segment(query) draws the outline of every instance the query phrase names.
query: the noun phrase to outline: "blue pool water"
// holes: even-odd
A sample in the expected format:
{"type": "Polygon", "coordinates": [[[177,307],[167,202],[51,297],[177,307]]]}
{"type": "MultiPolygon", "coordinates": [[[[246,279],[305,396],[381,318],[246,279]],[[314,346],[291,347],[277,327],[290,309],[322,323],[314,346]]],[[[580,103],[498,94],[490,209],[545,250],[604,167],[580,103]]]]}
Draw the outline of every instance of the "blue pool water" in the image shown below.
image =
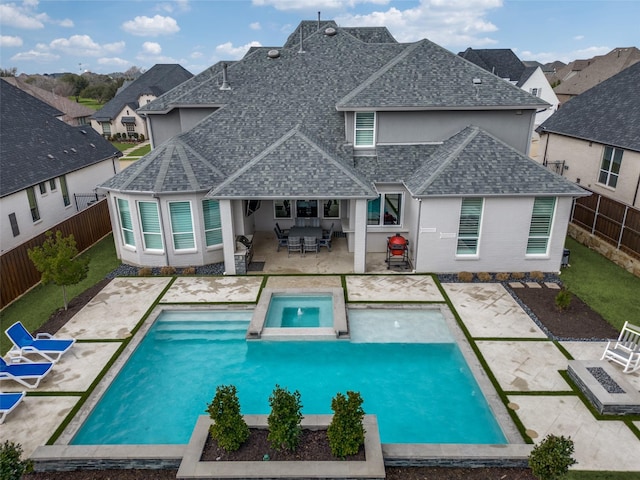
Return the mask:
{"type": "MultiPolygon", "coordinates": [[[[366,311],[354,314],[353,329],[361,331],[358,342],[340,341],[301,342],[295,341],[244,341],[251,313],[165,312],[161,314],[73,440],[74,445],[103,444],[187,444],[198,416],[204,414],[207,404],[212,400],[217,385],[230,384],[236,385],[243,413],[269,414],[268,398],[276,384],[300,392],[304,413],[331,413],[331,400],[337,392],[359,391],[363,397],[365,413],[377,414],[382,443],[507,443],[486,402],[455,343],[444,341],[437,343],[367,343],[377,340],[368,333],[378,330],[366,311]]],[[[394,332],[402,329],[407,320],[395,313],[381,314],[394,332]]],[[[432,322],[430,318],[415,310],[418,323],[432,322]]]]}
{"type": "Polygon", "coordinates": [[[331,295],[303,295],[273,294],[269,306],[266,317],[265,327],[270,328],[285,328],[294,327],[298,328],[307,327],[332,327],[334,322],[333,317],[333,299],[331,295]]]}

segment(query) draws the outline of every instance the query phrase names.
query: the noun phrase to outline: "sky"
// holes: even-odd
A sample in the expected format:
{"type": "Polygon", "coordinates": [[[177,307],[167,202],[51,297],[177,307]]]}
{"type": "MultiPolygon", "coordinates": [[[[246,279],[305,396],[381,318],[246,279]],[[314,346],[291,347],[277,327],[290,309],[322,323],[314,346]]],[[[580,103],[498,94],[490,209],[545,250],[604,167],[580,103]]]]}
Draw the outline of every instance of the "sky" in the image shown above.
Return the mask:
{"type": "Polygon", "coordinates": [[[0,0],[0,68],[17,68],[18,73],[92,72],[105,74],[125,71],[134,66],[146,70],[158,63],[178,63],[195,75],[221,60],[235,60],[241,58],[251,46],[282,46],[301,20],[317,20],[319,11],[323,20],[334,19],[339,26],[385,26],[399,42],[411,42],[426,38],[456,53],[467,48],[511,48],[521,60],[536,60],[542,63],[560,60],[566,63],[607,53],[617,47],[640,46],[640,0],[283,0],[4,0],[0,0]]]}

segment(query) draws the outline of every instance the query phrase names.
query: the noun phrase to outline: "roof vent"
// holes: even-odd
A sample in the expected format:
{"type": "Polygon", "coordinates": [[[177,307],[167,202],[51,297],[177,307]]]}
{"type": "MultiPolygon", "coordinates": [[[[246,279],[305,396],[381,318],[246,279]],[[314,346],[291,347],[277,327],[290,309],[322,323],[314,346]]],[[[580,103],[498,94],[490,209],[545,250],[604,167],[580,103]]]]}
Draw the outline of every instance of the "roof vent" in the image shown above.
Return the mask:
{"type": "Polygon", "coordinates": [[[223,76],[222,85],[218,88],[221,90],[230,90],[231,88],[228,81],[227,72],[227,63],[223,63],[222,68],[222,72],[223,76]]]}
{"type": "Polygon", "coordinates": [[[324,34],[327,36],[331,36],[329,37],[336,35],[337,32],[335,28],[331,27],[329,27],[325,29],[324,34]]]}
{"type": "Polygon", "coordinates": [[[274,59],[278,58],[280,57],[280,53],[279,50],[275,49],[271,49],[273,50],[269,50],[267,54],[269,58],[274,59]]]}
{"type": "Polygon", "coordinates": [[[81,133],[86,135],[87,131],[86,133],[86,130],[83,129],[79,131],[81,132],[81,133]]]}
{"type": "Polygon", "coordinates": [[[71,150],[73,153],[77,153],[77,150],[73,147],[72,146],[71,150]]]}
{"type": "Polygon", "coordinates": [[[481,79],[476,77],[477,78],[473,78],[473,84],[476,85],[482,84],[482,80],[481,79]]]}
{"type": "Polygon", "coordinates": [[[95,149],[97,147],[92,143],[88,144],[93,148],[95,149]]]}
{"type": "Polygon", "coordinates": [[[65,154],[68,154],[69,153],[68,150],[64,149],[66,150],[63,150],[65,154]]]}
{"type": "Polygon", "coordinates": [[[50,159],[54,159],[55,157],[51,154],[47,154],[47,157],[50,159]]]}

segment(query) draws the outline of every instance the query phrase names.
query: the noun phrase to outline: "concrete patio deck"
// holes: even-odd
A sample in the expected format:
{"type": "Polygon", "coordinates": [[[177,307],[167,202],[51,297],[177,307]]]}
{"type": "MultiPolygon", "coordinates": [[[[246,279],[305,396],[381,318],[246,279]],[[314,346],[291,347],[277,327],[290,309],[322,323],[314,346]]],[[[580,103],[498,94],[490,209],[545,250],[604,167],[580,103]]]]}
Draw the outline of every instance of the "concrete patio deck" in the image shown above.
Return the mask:
{"type": "MultiPolygon", "coordinates": [[[[501,389],[508,397],[508,407],[514,411],[533,440],[540,441],[548,434],[571,436],[575,443],[575,457],[578,462],[573,468],[579,470],[640,471],[640,441],[626,422],[618,419],[598,420],[558,372],[567,368],[567,359],[560,348],[547,338],[501,285],[446,283],[443,289],[471,336],[501,389]]],[[[154,277],[115,278],[59,332],[59,336],[73,336],[79,341],[55,366],[53,372],[35,389],[29,391],[22,404],[10,414],[0,429],[0,441],[9,440],[21,444],[26,456],[31,456],[38,446],[45,444],[112,359],[120,347],[155,303],[256,302],[263,275],[251,275],[239,277],[154,277]]],[[[348,301],[364,302],[400,301],[444,302],[445,298],[429,275],[396,275],[344,275],[348,301]]],[[[272,288],[291,286],[342,286],[342,277],[338,275],[300,276],[269,276],[265,286],[272,288]]],[[[576,359],[599,360],[604,347],[602,342],[561,342],[561,346],[576,359]]],[[[640,390],[640,372],[624,376],[636,389],[640,390]]],[[[23,391],[22,385],[7,381],[2,384],[3,391],[23,391]]],[[[640,421],[634,421],[635,427],[640,429],[640,421]]]]}

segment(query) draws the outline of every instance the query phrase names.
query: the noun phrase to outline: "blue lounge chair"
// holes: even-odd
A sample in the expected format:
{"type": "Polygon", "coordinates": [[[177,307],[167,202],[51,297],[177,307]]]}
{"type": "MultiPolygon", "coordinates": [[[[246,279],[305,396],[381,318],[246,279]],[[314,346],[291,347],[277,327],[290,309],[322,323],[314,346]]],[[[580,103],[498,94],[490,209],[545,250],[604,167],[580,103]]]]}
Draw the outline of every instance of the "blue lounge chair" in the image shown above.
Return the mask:
{"type": "Polygon", "coordinates": [[[4,423],[5,419],[11,411],[15,409],[22,400],[25,395],[25,392],[13,393],[6,393],[0,392],[0,424],[4,423]]]}
{"type": "Polygon", "coordinates": [[[34,338],[19,321],[6,330],[7,335],[14,345],[8,353],[11,358],[22,356],[29,354],[38,354],[50,362],[54,363],[59,360],[62,355],[69,350],[75,342],[75,339],[57,339],[47,333],[40,333],[34,338]]]}
{"type": "Polygon", "coordinates": [[[53,368],[53,363],[45,362],[38,363],[29,361],[24,358],[20,358],[26,363],[13,363],[7,364],[4,359],[0,358],[0,381],[5,380],[13,380],[29,388],[36,388],[40,382],[53,368]]]}

